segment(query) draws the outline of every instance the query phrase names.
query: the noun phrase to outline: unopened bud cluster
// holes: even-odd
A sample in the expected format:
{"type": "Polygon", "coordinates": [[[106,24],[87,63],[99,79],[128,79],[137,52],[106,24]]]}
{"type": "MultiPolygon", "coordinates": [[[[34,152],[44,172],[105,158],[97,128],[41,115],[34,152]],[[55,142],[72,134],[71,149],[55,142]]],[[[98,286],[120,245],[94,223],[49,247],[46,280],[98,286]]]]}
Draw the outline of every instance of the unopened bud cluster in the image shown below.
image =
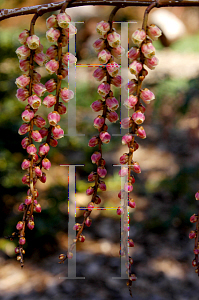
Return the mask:
{"type": "MultiPolygon", "coordinates": [[[[125,178],[125,182],[123,188],[118,195],[120,200],[123,192],[129,193],[133,191],[133,185],[135,181],[134,173],[141,173],[141,169],[139,163],[133,160],[133,154],[139,147],[139,146],[134,137],[136,135],[142,139],[146,139],[146,134],[143,125],[145,118],[145,108],[141,101],[142,100],[144,104],[148,104],[155,99],[153,92],[146,88],[142,89],[142,83],[148,72],[146,67],[153,70],[158,63],[158,60],[155,56],[155,49],[152,43],[152,41],[157,39],[161,34],[160,29],[154,25],[150,25],[145,29],[137,29],[132,35],[132,40],[134,45],[128,52],[128,56],[130,63],[129,68],[130,72],[134,77],[125,87],[129,95],[123,104],[129,111],[130,116],[121,120],[121,127],[124,129],[128,129],[129,133],[125,134],[122,138],[122,144],[128,146],[128,152],[123,154],[120,158],[120,165],[128,165],[121,168],[118,175],[125,178]],[[129,110],[133,110],[132,114],[129,110]]],[[[136,204],[133,198],[128,197],[129,199],[128,204],[130,208],[135,208],[136,204]]],[[[117,214],[122,215],[124,211],[123,207],[118,207],[117,214]]],[[[133,281],[137,278],[129,272],[129,281],[133,281]]],[[[120,250],[124,253],[124,248],[120,250]]]]}
{"type": "MultiPolygon", "coordinates": [[[[195,272],[199,274],[199,256],[198,258],[199,252],[199,236],[198,232],[199,228],[199,218],[197,214],[193,214],[190,218],[190,222],[196,224],[196,229],[191,231],[189,234],[189,238],[195,240],[195,244],[193,252],[194,252],[195,256],[195,257],[192,262],[192,266],[195,267],[195,272]]],[[[199,200],[199,190],[197,193],[196,191],[195,198],[197,200],[199,200]]]]}
{"type": "Polygon", "coordinates": [[[61,88],[61,80],[65,78],[68,74],[68,62],[72,63],[76,62],[76,58],[71,54],[62,52],[62,48],[67,45],[70,36],[76,33],[76,29],[70,23],[71,19],[65,12],[60,14],[49,17],[46,22],[48,30],[46,34],[48,41],[55,43],[47,51],[44,55],[43,48],[38,37],[34,33],[34,28],[31,22],[31,31],[25,30],[19,35],[19,40],[22,46],[17,49],[16,53],[20,61],[20,69],[25,73],[16,79],[16,84],[18,88],[16,96],[19,101],[26,102],[26,106],[21,116],[24,123],[20,126],[18,133],[22,135],[28,134],[23,139],[21,143],[22,147],[27,151],[28,158],[23,160],[21,168],[27,172],[22,179],[22,183],[28,185],[29,188],[26,199],[19,206],[19,211],[24,212],[23,221],[19,221],[16,227],[18,231],[19,243],[19,247],[17,247],[15,252],[20,254],[17,259],[23,264],[23,246],[26,242],[25,235],[25,230],[27,226],[31,231],[34,227],[34,221],[33,212],[41,212],[41,207],[37,201],[38,193],[36,187],[37,179],[44,183],[46,182],[46,175],[45,171],[50,169],[51,165],[50,160],[46,157],[51,147],[56,147],[59,139],[64,136],[64,132],[58,123],[61,115],[66,113],[66,107],[62,102],[67,102],[74,97],[74,93],[66,88],[61,88]],[[57,76],[51,79],[44,85],[40,82],[42,76],[34,70],[38,65],[41,66],[45,65],[46,70],[51,74],[56,74],[57,76]],[[38,113],[38,109],[42,104],[48,108],[53,107],[53,111],[49,112],[47,123],[38,113]],[[41,143],[39,147],[36,147],[35,142],[41,143]],[[60,97],[62,101],[59,101],[60,97]]]}

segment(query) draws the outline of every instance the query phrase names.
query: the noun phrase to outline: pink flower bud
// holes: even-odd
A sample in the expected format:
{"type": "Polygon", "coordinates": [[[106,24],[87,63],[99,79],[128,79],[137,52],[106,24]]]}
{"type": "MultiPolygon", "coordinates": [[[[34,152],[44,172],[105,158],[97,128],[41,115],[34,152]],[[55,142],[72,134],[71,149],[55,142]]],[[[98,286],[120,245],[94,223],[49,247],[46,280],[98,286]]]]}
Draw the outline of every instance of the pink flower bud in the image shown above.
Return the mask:
{"type": "Polygon", "coordinates": [[[23,203],[21,203],[18,208],[18,211],[24,211],[25,209],[25,207],[23,203]]]}
{"type": "Polygon", "coordinates": [[[66,87],[60,90],[60,96],[65,103],[69,102],[70,100],[74,98],[74,93],[73,91],[68,89],[66,87]]]}
{"type": "Polygon", "coordinates": [[[125,100],[123,105],[128,109],[130,109],[135,108],[133,107],[137,104],[138,100],[137,96],[131,95],[130,94],[129,98],[128,98],[125,100]]]}
{"type": "Polygon", "coordinates": [[[195,199],[198,200],[199,200],[199,190],[195,195],[195,199]]]}
{"type": "Polygon", "coordinates": [[[30,81],[30,77],[24,74],[24,75],[19,76],[21,77],[16,78],[15,84],[16,84],[18,88],[24,88],[28,85],[30,81]]]}
{"type": "Polygon", "coordinates": [[[20,251],[18,247],[15,247],[15,252],[17,255],[20,251]]]}
{"type": "Polygon", "coordinates": [[[81,224],[77,223],[73,226],[73,230],[79,231],[80,227],[81,229],[81,224]]]}
{"type": "Polygon", "coordinates": [[[106,100],[106,104],[109,110],[117,110],[119,106],[119,104],[116,98],[114,97],[108,97],[106,100]]]}
{"type": "Polygon", "coordinates": [[[97,24],[96,29],[97,33],[101,35],[102,36],[103,36],[110,30],[110,26],[108,22],[102,21],[98,23],[97,24]]]}
{"type": "Polygon", "coordinates": [[[119,75],[116,76],[112,78],[111,79],[111,84],[115,85],[117,87],[121,87],[121,85],[123,82],[123,80],[121,76],[119,75]]]}
{"type": "Polygon", "coordinates": [[[121,58],[121,56],[125,53],[125,49],[120,45],[118,47],[111,49],[111,54],[116,58],[121,58]]]}
{"type": "Polygon", "coordinates": [[[64,130],[58,125],[57,125],[53,127],[52,130],[53,136],[55,139],[59,139],[63,137],[64,135],[64,130]]]}
{"type": "Polygon", "coordinates": [[[138,29],[133,33],[131,38],[132,38],[133,43],[139,46],[140,46],[143,41],[145,40],[146,36],[146,32],[142,29],[138,29]]]}
{"type": "Polygon", "coordinates": [[[112,47],[115,48],[119,46],[121,42],[120,35],[114,31],[113,32],[108,34],[107,37],[108,44],[112,47]]]}
{"type": "Polygon", "coordinates": [[[97,39],[93,44],[93,47],[96,52],[98,52],[105,48],[105,40],[101,38],[97,39]]]}
{"type": "Polygon", "coordinates": [[[95,189],[93,189],[95,188],[90,186],[86,191],[86,193],[88,196],[93,194],[95,189]]]}
{"type": "Polygon", "coordinates": [[[38,36],[34,35],[30,36],[26,39],[26,42],[28,46],[31,50],[33,50],[37,49],[40,45],[40,41],[38,36]]]}
{"type": "Polygon", "coordinates": [[[30,160],[26,159],[24,159],[21,165],[21,168],[24,170],[29,168],[31,164],[30,160]]]}
{"type": "Polygon", "coordinates": [[[122,139],[122,144],[125,145],[131,142],[133,137],[132,136],[131,134],[127,134],[123,136],[122,139]]]}
{"type": "Polygon", "coordinates": [[[90,227],[92,223],[92,221],[88,216],[85,222],[85,225],[88,227],[90,227]]]}
{"type": "Polygon", "coordinates": [[[30,122],[30,120],[32,120],[34,116],[34,111],[30,110],[26,110],[22,113],[21,117],[22,115],[22,120],[25,122],[30,122]]]}
{"type": "Polygon", "coordinates": [[[51,27],[57,27],[58,25],[57,20],[57,16],[54,14],[50,16],[46,21],[46,25],[49,30],[51,27]]]}
{"type": "Polygon", "coordinates": [[[58,145],[58,141],[52,137],[50,139],[50,144],[49,142],[50,146],[55,147],[58,145]]]}
{"type": "Polygon", "coordinates": [[[133,189],[133,185],[130,183],[125,183],[124,186],[124,190],[127,192],[131,192],[133,189]]]}
{"type": "Polygon", "coordinates": [[[29,140],[28,137],[25,137],[21,142],[22,148],[25,149],[26,149],[29,144],[29,140]]]}
{"type": "Polygon", "coordinates": [[[90,182],[95,181],[96,175],[94,172],[91,172],[88,176],[88,181],[90,182]]]}
{"type": "Polygon", "coordinates": [[[39,83],[37,84],[33,84],[33,91],[36,95],[40,97],[43,96],[46,91],[46,88],[43,84],[39,83]]]}
{"type": "Polygon", "coordinates": [[[137,88],[137,81],[135,79],[131,79],[133,80],[129,80],[131,81],[125,85],[126,92],[127,91],[129,90],[129,94],[132,94],[136,92],[137,88]]]}
{"type": "Polygon", "coordinates": [[[146,58],[151,59],[155,54],[155,48],[152,44],[151,42],[147,42],[149,43],[144,44],[146,43],[142,44],[141,50],[143,54],[146,58]]]}
{"type": "Polygon", "coordinates": [[[19,239],[19,243],[20,245],[24,245],[26,243],[26,239],[24,237],[20,237],[19,239]]]}
{"type": "Polygon", "coordinates": [[[98,162],[101,158],[101,153],[97,151],[96,151],[92,154],[91,159],[92,163],[94,164],[98,162]]]}
{"type": "Polygon", "coordinates": [[[129,247],[134,247],[134,243],[132,239],[129,239],[129,247]]]}
{"type": "Polygon", "coordinates": [[[32,130],[31,136],[35,142],[41,142],[42,141],[42,137],[39,131],[38,130],[34,130],[33,132],[32,130]]]}
{"type": "Polygon", "coordinates": [[[73,255],[73,253],[72,252],[68,252],[67,255],[68,259],[72,259],[73,255]]]}
{"type": "Polygon", "coordinates": [[[27,196],[25,200],[25,204],[28,205],[30,205],[32,202],[32,196],[27,196]]]}
{"type": "Polygon", "coordinates": [[[70,64],[75,64],[77,62],[77,58],[71,53],[67,52],[69,53],[64,54],[62,58],[63,63],[67,66],[68,66],[68,62],[70,64]]]}
{"type": "Polygon", "coordinates": [[[19,101],[24,101],[28,98],[29,94],[28,90],[26,89],[17,89],[17,93],[16,96],[19,101]]]}
{"type": "Polygon", "coordinates": [[[35,125],[40,128],[41,128],[46,125],[46,122],[41,116],[37,115],[34,117],[34,125],[35,125]]]}
{"type": "Polygon", "coordinates": [[[132,118],[128,117],[121,120],[121,128],[126,129],[130,128],[132,125],[133,124],[131,119],[132,118]]]}
{"type": "Polygon", "coordinates": [[[144,61],[144,63],[149,69],[154,70],[157,65],[158,65],[159,61],[157,57],[155,56],[154,56],[150,59],[146,58],[144,61]]]}
{"type": "Polygon", "coordinates": [[[190,222],[193,223],[197,222],[198,220],[198,215],[194,214],[190,217],[190,222]]]}
{"type": "Polygon", "coordinates": [[[94,209],[94,203],[92,202],[91,201],[88,205],[88,210],[91,211],[94,209]]]}
{"type": "Polygon", "coordinates": [[[93,102],[90,107],[92,108],[94,112],[99,112],[97,111],[103,110],[103,102],[101,100],[97,100],[93,102]]]}
{"type": "Polygon", "coordinates": [[[128,58],[131,60],[135,60],[140,56],[140,52],[139,48],[135,47],[132,47],[128,52],[128,58]]]}
{"type": "Polygon", "coordinates": [[[67,110],[66,106],[61,102],[59,102],[58,107],[58,109],[57,110],[60,115],[65,114],[66,114],[67,110]]]}
{"type": "Polygon", "coordinates": [[[141,63],[136,60],[134,60],[130,65],[129,67],[130,73],[134,75],[138,75],[142,69],[143,66],[142,63],[141,63]]]}
{"type": "Polygon", "coordinates": [[[137,129],[136,133],[140,138],[145,139],[146,137],[146,133],[143,127],[141,126],[137,129]]]}
{"type": "Polygon", "coordinates": [[[34,169],[35,173],[37,177],[41,177],[42,175],[42,171],[39,166],[36,166],[34,169]]]}
{"type": "Polygon", "coordinates": [[[39,155],[41,156],[45,155],[49,152],[50,148],[48,144],[46,143],[39,146],[39,155]]]}
{"type": "Polygon", "coordinates": [[[107,64],[106,67],[107,70],[110,76],[115,77],[118,73],[119,69],[119,65],[115,62],[114,61],[112,62],[107,64]]]}
{"type": "Polygon", "coordinates": [[[41,100],[37,95],[33,95],[29,97],[28,100],[29,105],[34,109],[37,109],[41,104],[41,100]]]}
{"type": "Polygon", "coordinates": [[[128,175],[128,168],[124,167],[122,167],[118,173],[118,174],[120,177],[124,177],[124,176],[128,175]]]}
{"type": "Polygon", "coordinates": [[[50,46],[47,50],[46,53],[46,54],[49,59],[55,59],[58,53],[57,50],[57,46],[55,45],[50,46]]]}
{"type": "Polygon", "coordinates": [[[19,61],[19,65],[20,69],[22,72],[26,72],[29,71],[30,64],[29,60],[23,59],[19,61]]]}
{"type": "Polygon", "coordinates": [[[123,208],[119,207],[117,209],[117,215],[122,215],[124,211],[123,208]]]}
{"type": "Polygon", "coordinates": [[[129,207],[134,208],[136,207],[136,204],[133,199],[130,199],[128,202],[129,207]]]}
{"type": "Polygon", "coordinates": [[[128,155],[129,154],[125,153],[120,157],[120,164],[126,164],[128,161],[128,155]]]}
{"type": "Polygon", "coordinates": [[[54,59],[52,60],[50,60],[50,61],[46,63],[46,70],[51,74],[55,73],[58,69],[59,67],[59,62],[54,59]]]}
{"type": "Polygon", "coordinates": [[[57,85],[55,79],[51,79],[45,83],[45,86],[48,92],[50,93],[54,91],[55,89],[56,91],[56,87],[57,85]]]}
{"type": "Polygon", "coordinates": [[[22,179],[22,183],[25,184],[29,184],[29,179],[30,181],[29,174],[28,176],[27,174],[23,176],[22,179]]]}
{"type": "Polygon", "coordinates": [[[70,25],[67,23],[71,22],[71,17],[65,13],[59,13],[57,16],[57,20],[59,27],[64,28],[66,28],[70,25]]]}
{"type": "Polygon", "coordinates": [[[29,144],[31,145],[28,145],[26,149],[28,154],[33,155],[37,152],[37,150],[34,144],[29,144]]]}
{"type": "Polygon", "coordinates": [[[34,71],[33,72],[33,83],[39,83],[41,79],[41,76],[38,72],[34,71]]]}
{"type": "Polygon", "coordinates": [[[94,126],[96,129],[100,129],[104,124],[105,121],[103,117],[99,115],[94,119],[94,126]]]}
{"type": "Polygon", "coordinates": [[[41,213],[41,205],[40,204],[36,204],[35,206],[35,210],[37,213],[41,213]]]}
{"type": "Polygon", "coordinates": [[[142,90],[141,91],[140,95],[141,99],[145,102],[143,103],[149,104],[150,102],[151,101],[155,99],[155,95],[148,89],[146,88],[142,90]]]}
{"type": "Polygon", "coordinates": [[[23,135],[27,133],[29,130],[30,132],[30,125],[25,123],[23,123],[20,127],[18,131],[19,136],[20,135],[23,135]]]}
{"type": "Polygon", "coordinates": [[[27,39],[29,36],[29,31],[26,29],[22,31],[19,35],[18,39],[21,44],[25,44],[27,39]]]}
{"type": "Polygon", "coordinates": [[[136,173],[141,173],[141,169],[139,163],[137,162],[133,162],[132,166],[132,170],[136,173]]]}
{"type": "Polygon", "coordinates": [[[145,118],[144,114],[139,111],[137,111],[133,113],[132,116],[132,120],[138,125],[142,124],[144,122],[145,118]]]}
{"type": "Polygon", "coordinates": [[[91,147],[95,147],[99,142],[99,141],[98,137],[94,136],[89,140],[88,146],[91,147]]]}
{"type": "Polygon", "coordinates": [[[16,226],[17,231],[18,230],[21,230],[23,227],[23,222],[21,221],[19,221],[16,226]]]}
{"type": "Polygon", "coordinates": [[[101,67],[99,67],[93,72],[93,76],[96,80],[100,81],[105,77],[106,73],[105,69],[101,67]]]}
{"type": "Polygon", "coordinates": [[[34,227],[34,221],[30,220],[29,220],[27,225],[30,230],[32,230],[34,227]]]}
{"type": "Polygon", "coordinates": [[[48,114],[48,118],[49,124],[53,126],[57,125],[57,124],[60,120],[60,116],[58,112],[56,111],[54,111],[48,114]]]}
{"type": "Polygon", "coordinates": [[[196,238],[197,235],[195,231],[191,231],[189,234],[189,239],[193,239],[196,238]]]}
{"type": "Polygon", "coordinates": [[[51,28],[46,32],[46,36],[49,42],[53,43],[57,42],[60,35],[60,31],[57,29],[51,28]]]}
{"type": "Polygon", "coordinates": [[[145,105],[144,107],[140,102],[139,109],[142,113],[145,113],[146,107],[145,109],[145,105]]]}
{"type": "Polygon", "coordinates": [[[153,40],[157,40],[162,34],[162,32],[156,25],[152,24],[151,25],[147,27],[147,35],[153,40]]]}
{"type": "Polygon", "coordinates": [[[106,176],[107,172],[107,170],[103,167],[98,167],[97,170],[98,175],[102,178],[104,178],[106,176]]]}
{"type": "Polygon", "coordinates": [[[106,185],[104,181],[100,181],[99,183],[99,187],[101,191],[106,191],[106,185]]]}
{"type": "Polygon", "coordinates": [[[35,53],[33,60],[40,66],[43,66],[47,61],[48,60],[46,55],[42,52],[37,52],[39,53],[35,53]]]}
{"type": "Polygon", "coordinates": [[[43,101],[43,105],[44,105],[48,108],[49,108],[55,105],[56,101],[56,96],[55,96],[51,94],[49,94],[49,95],[45,97],[43,101]]]}
{"type": "MultiPolygon", "coordinates": [[[[115,123],[119,118],[117,113],[114,111],[110,111],[112,112],[107,113],[107,118],[111,123],[115,123]]],[[[105,128],[104,129],[105,131],[105,128]]]]}
{"type": "Polygon", "coordinates": [[[111,136],[108,132],[104,131],[101,131],[100,134],[100,138],[102,142],[102,143],[107,144],[110,142],[111,136]]]}
{"type": "Polygon", "coordinates": [[[62,78],[65,79],[68,75],[68,69],[67,69],[63,67],[62,66],[61,72],[62,78]]]}
{"type": "Polygon", "coordinates": [[[44,169],[49,170],[51,166],[51,163],[49,159],[45,158],[42,160],[42,165],[44,169]]]}
{"type": "Polygon", "coordinates": [[[110,84],[106,82],[101,83],[98,87],[98,93],[103,97],[104,97],[109,93],[110,89],[110,84]]]}
{"type": "Polygon", "coordinates": [[[27,59],[30,55],[30,50],[27,46],[23,45],[24,46],[19,46],[21,47],[17,48],[16,53],[18,57],[18,59],[23,60],[27,59]]]}
{"type": "Polygon", "coordinates": [[[105,64],[110,60],[111,56],[111,54],[108,50],[105,49],[101,50],[98,54],[98,58],[100,62],[100,63],[105,64]]]}

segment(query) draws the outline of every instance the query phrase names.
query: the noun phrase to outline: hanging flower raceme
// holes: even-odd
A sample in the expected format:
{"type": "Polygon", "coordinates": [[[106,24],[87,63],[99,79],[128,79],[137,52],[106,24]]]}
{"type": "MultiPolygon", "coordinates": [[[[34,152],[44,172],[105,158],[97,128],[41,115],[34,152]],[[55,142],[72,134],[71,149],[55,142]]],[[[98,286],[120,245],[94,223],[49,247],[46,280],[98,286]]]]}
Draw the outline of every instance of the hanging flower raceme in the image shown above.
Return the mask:
{"type": "MultiPolygon", "coordinates": [[[[196,230],[192,230],[189,234],[189,238],[191,239],[195,239],[195,243],[193,253],[194,251],[195,257],[192,261],[192,265],[195,269],[195,271],[198,275],[199,273],[199,256],[198,258],[199,252],[199,231],[198,233],[199,227],[199,219],[198,214],[193,214],[190,218],[190,222],[196,224],[195,229],[196,230]]],[[[199,190],[195,195],[195,199],[198,200],[199,200],[199,190]]]]}
{"type": "Polygon", "coordinates": [[[30,31],[24,30],[19,36],[19,40],[23,45],[16,50],[20,63],[20,68],[25,73],[16,79],[16,84],[18,88],[16,95],[19,101],[28,102],[21,116],[24,123],[20,127],[18,131],[20,135],[29,134],[22,141],[22,147],[27,150],[28,159],[24,159],[21,166],[26,172],[22,179],[22,183],[29,187],[26,198],[19,206],[19,211],[23,211],[23,219],[17,223],[16,228],[18,232],[13,233],[11,238],[19,236],[19,244],[14,251],[18,254],[17,258],[23,267],[23,255],[25,251],[22,246],[26,243],[25,235],[27,226],[31,231],[34,227],[34,219],[33,212],[41,213],[41,206],[37,201],[38,193],[36,187],[37,179],[44,183],[46,182],[46,173],[41,169],[49,170],[51,166],[50,160],[46,157],[49,151],[51,146],[55,147],[59,143],[56,141],[64,136],[64,131],[58,124],[60,120],[60,116],[66,113],[66,106],[60,101],[60,97],[65,103],[74,97],[74,93],[66,88],[61,88],[61,82],[68,74],[67,66],[68,68],[68,58],[70,63],[76,62],[76,58],[70,53],[63,53],[63,48],[68,40],[68,34],[72,35],[76,33],[75,28],[69,27],[70,17],[64,12],[57,15],[53,15],[47,19],[47,24],[48,30],[46,35],[48,40],[56,44],[50,47],[47,51],[47,55],[43,53],[43,47],[40,43],[39,37],[34,34],[34,22],[31,22],[30,31]],[[37,65],[41,66],[46,64],[46,70],[51,74],[56,73],[56,78],[51,78],[44,86],[40,81],[41,75],[34,70],[37,65]],[[38,109],[42,103],[48,108],[53,107],[53,111],[49,112],[48,117],[49,126],[45,127],[47,122],[38,114],[38,109]],[[38,151],[35,143],[41,142],[38,151]],[[44,96],[47,91],[50,95],[44,96]],[[43,95],[45,100],[40,99],[43,95]],[[46,141],[42,140],[46,137],[46,141]]]}
{"type": "MultiPolygon", "coordinates": [[[[128,153],[124,153],[120,158],[120,164],[129,165],[119,171],[119,176],[126,176],[126,181],[123,188],[117,196],[121,199],[122,192],[127,192],[129,201],[128,202],[129,207],[134,208],[136,207],[136,203],[129,195],[133,189],[133,185],[135,181],[134,177],[134,173],[141,173],[141,169],[139,163],[133,160],[133,154],[139,147],[138,143],[134,140],[136,135],[142,139],[146,138],[146,134],[142,125],[145,120],[145,108],[141,102],[141,99],[146,105],[156,98],[153,93],[146,88],[142,89],[142,84],[145,77],[147,76],[148,72],[145,67],[152,69],[157,65],[158,61],[155,55],[155,49],[152,43],[152,41],[158,38],[161,34],[161,30],[155,25],[146,26],[142,26],[147,28],[137,29],[132,35],[132,40],[134,45],[128,52],[128,56],[130,63],[129,67],[130,73],[135,76],[125,87],[128,92],[129,90],[129,95],[124,102],[124,106],[128,109],[130,117],[121,120],[121,127],[130,131],[122,137],[122,145],[127,145],[129,150],[128,153]],[[134,112],[130,113],[131,108],[134,112]]],[[[128,268],[129,278],[127,285],[131,286],[132,282],[136,280],[136,276],[131,273],[132,258],[129,258],[128,268]]],[[[120,215],[124,213],[124,207],[118,207],[117,214],[120,215]]],[[[129,247],[133,247],[134,245],[133,241],[129,239],[129,247]]],[[[121,254],[126,255],[125,249],[121,249],[121,254]]],[[[127,228],[123,228],[124,232],[127,228]]]]}

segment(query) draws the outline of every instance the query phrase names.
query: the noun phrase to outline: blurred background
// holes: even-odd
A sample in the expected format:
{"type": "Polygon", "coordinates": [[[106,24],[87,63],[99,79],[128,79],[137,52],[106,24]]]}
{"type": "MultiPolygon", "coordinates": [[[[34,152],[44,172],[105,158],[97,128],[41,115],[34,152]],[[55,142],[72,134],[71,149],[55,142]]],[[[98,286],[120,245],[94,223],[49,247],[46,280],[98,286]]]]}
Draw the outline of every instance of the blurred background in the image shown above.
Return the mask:
{"type": "MultiPolygon", "coordinates": [[[[52,167],[47,173],[47,183],[37,185],[39,196],[38,200],[42,207],[42,213],[35,215],[35,229],[26,233],[27,240],[24,269],[21,270],[14,251],[17,242],[3,239],[14,231],[16,224],[23,216],[17,209],[19,204],[24,201],[27,189],[20,181],[25,172],[21,170],[21,164],[26,155],[21,146],[22,136],[18,136],[18,129],[22,123],[21,114],[26,104],[17,101],[15,79],[21,75],[15,50],[19,47],[18,36],[23,29],[29,29],[31,16],[22,16],[2,21],[0,25],[0,192],[0,205],[0,299],[40,299],[44,300],[51,299],[130,299],[125,280],[116,280],[111,277],[120,277],[120,219],[114,210],[92,211],[92,226],[84,230],[86,242],[77,244],[77,276],[87,278],[83,280],[65,280],[58,277],[67,276],[67,261],[63,265],[58,264],[59,253],[66,253],[68,245],[67,235],[68,225],[68,167],[62,168],[59,164],[82,164],[86,166],[77,168],[76,181],[76,200],[78,206],[85,206],[91,199],[84,194],[89,185],[86,177],[94,168],[89,157],[97,149],[88,147],[88,140],[98,132],[93,126],[93,119],[98,115],[90,109],[91,103],[99,98],[97,92],[98,84],[92,76],[94,69],[77,65],[76,76],[77,132],[86,136],[65,137],[59,141],[57,148],[51,148],[48,156],[52,163],[52,167]]],[[[139,279],[133,283],[133,295],[135,300],[198,300],[199,289],[198,278],[191,264],[193,257],[194,241],[188,238],[189,231],[196,228],[189,221],[190,216],[199,211],[194,196],[199,186],[199,118],[199,8],[178,8],[153,9],[149,23],[155,23],[163,30],[163,37],[154,43],[160,63],[155,70],[150,72],[143,85],[152,90],[157,98],[146,108],[146,119],[144,126],[147,136],[145,140],[136,139],[141,146],[135,154],[135,160],[140,163],[142,173],[135,177],[133,196],[136,203],[136,209],[130,209],[130,237],[135,241],[135,247],[129,251],[134,260],[132,271],[139,279]]],[[[76,47],[78,63],[82,65],[98,63],[96,54],[92,48],[92,44],[98,37],[95,31],[96,22],[107,20],[113,7],[87,7],[68,9],[73,21],[82,22],[77,24],[76,47]]],[[[103,207],[117,207],[119,203],[120,180],[117,169],[112,164],[118,164],[120,156],[127,151],[127,147],[121,145],[121,137],[112,136],[111,142],[103,147],[103,154],[108,171],[105,181],[107,185],[107,192],[99,193],[103,207]]],[[[114,21],[136,21],[129,25],[129,38],[135,29],[141,26],[144,8],[131,7],[119,10],[114,21]]],[[[0,9],[37,5],[51,2],[46,0],[6,1],[0,0],[0,9]]],[[[45,14],[36,23],[35,32],[40,38],[45,50],[50,46],[45,37],[46,28],[45,19],[51,14],[45,14]]],[[[119,122],[111,125],[108,121],[109,133],[120,134],[119,122]]],[[[43,84],[50,78],[44,68],[38,68],[43,84]]],[[[63,115],[61,125],[66,134],[68,129],[67,115],[63,115]]],[[[82,212],[77,211],[77,223],[82,221],[82,212]]],[[[45,117],[49,111],[41,107],[40,114],[45,117]]],[[[120,89],[115,89],[114,94],[120,99],[120,89]]],[[[120,25],[116,23],[115,27],[120,33],[120,25]]],[[[131,38],[128,47],[132,47],[131,38]]]]}

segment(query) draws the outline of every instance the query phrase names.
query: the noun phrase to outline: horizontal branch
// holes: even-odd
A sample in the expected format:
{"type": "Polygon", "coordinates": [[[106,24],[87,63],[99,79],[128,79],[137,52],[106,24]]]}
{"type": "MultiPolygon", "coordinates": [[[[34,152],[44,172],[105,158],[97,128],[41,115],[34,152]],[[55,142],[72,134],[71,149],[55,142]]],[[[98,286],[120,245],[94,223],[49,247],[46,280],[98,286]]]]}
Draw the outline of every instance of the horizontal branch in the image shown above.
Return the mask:
{"type": "MultiPolygon", "coordinates": [[[[68,5],[68,7],[76,7],[90,5],[101,5],[114,6],[118,6],[122,8],[130,6],[148,6],[152,3],[156,1],[157,7],[166,7],[173,6],[171,7],[190,6],[199,6],[199,1],[197,0],[156,0],[158,1],[150,0],[96,0],[77,0],[68,5]]],[[[62,2],[58,2],[46,4],[20,8],[8,9],[0,9],[0,21],[9,18],[18,16],[39,13],[37,14],[42,14],[53,11],[61,9],[62,5],[66,2],[64,1],[60,1],[62,2]]]]}

